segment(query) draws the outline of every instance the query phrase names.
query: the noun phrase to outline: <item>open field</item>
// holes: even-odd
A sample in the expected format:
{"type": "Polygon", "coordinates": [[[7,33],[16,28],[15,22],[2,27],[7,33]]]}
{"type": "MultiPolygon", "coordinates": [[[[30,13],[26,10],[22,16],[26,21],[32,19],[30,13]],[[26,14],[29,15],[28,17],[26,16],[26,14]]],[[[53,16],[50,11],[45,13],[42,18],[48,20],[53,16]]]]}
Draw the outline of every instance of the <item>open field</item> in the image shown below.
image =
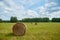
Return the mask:
{"type": "Polygon", "coordinates": [[[14,36],[12,32],[12,26],[16,23],[0,23],[0,40],[60,40],[60,23],[38,23],[38,25],[34,25],[34,23],[30,24],[32,23],[23,23],[28,26],[27,27],[26,34],[23,36],[14,36]]]}

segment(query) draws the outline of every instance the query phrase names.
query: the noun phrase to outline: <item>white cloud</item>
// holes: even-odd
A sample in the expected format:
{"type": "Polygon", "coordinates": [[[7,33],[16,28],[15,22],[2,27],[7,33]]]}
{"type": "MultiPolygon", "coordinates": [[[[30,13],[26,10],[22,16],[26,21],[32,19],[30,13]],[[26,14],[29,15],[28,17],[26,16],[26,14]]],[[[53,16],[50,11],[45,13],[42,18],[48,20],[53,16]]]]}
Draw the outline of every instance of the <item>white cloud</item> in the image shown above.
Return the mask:
{"type": "Polygon", "coordinates": [[[60,10],[60,7],[52,7],[51,10],[60,10]]]}
{"type": "Polygon", "coordinates": [[[38,8],[39,12],[39,13],[46,14],[46,8],[42,6],[38,8]]]}
{"type": "Polygon", "coordinates": [[[45,6],[46,8],[56,6],[58,4],[54,2],[48,2],[50,3],[46,3],[45,6]]]}
{"type": "Polygon", "coordinates": [[[36,11],[32,10],[28,10],[27,13],[28,16],[33,17],[39,17],[38,13],[36,11]]]}
{"type": "MultiPolygon", "coordinates": [[[[3,10],[3,12],[2,10],[3,14],[1,13],[3,16],[0,17],[6,16],[8,18],[12,16],[16,16],[20,19],[22,19],[24,16],[23,15],[25,12],[24,6],[20,5],[21,6],[17,6],[12,0],[6,0],[0,4],[2,5],[1,6],[3,10]],[[6,4],[4,2],[7,2],[10,6],[11,7],[6,6],[6,4]]],[[[6,17],[2,18],[3,19],[6,17]]]]}
{"type": "Polygon", "coordinates": [[[53,12],[52,11],[51,16],[56,17],[58,17],[59,16],[60,18],[59,14],[60,16],[60,10],[56,12],[53,12]]]}
{"type": "Polygon", "coordinates": [[[0,2],[0,6],[4,5],[3,2],[0,2]]]}
{"type": "Polygon", "coordinates": [[[42,0],[16,0],[18,1],[14,0],[16,2],[18,3],[16,4],[22,4],[26,6],[30,6],[33,5],[33,4],[38,2],[42,0]]]}
{"type": "Polygon", "coordinates": [[[20,1],[24,4],[26,3],[31,5],[34,4],[32,0],[22,0],[24,1],[20,1]]]}
{"type": "Polygon", "coordinates": [[[28,6],[28,5],[30,6],[33,5],[34,3],[39,2],[41,0],[35,1],[35,0],[17,0],[18,2],[21,2],[23,5],[17,5],[16,2],[14,2],[15,0],[5,0],[1,2],[0,6],[1,5],[1,7],[2,7],[3,11],[2,12],[4,13],[2,15],[1,17],[4,17],[3,20],[6,17],[8,18],[12,16],[17,16],[18,17],[18,19],[27,18],[29,17],[29,18],[32,18],[32,17],[39,17],[38,13],[35,11],[34,10],[31,10],[29,9],[27,10],[25,9],[24,5],[28,6]],[[8,3],[8,6],[7,6],[8,3]],[[4,17],[4,16],[6,16],[4,17]]]}
{"type": "Polygon", "coordinates": [[[7,16],[5,15],[0,15],[0,19],[1,18],[4,20],[8,19],[7,20],[11,19],[7,16]]]}
{"type": "Polygon", "coordinates": [[[60,7],[56,6],[58,4],[54,2],[48,2],[44,5],[46,6],[41,6],[36,9],[37,10],[40,12],[38,13],[42,15],[39,17],[49,17],[50,19],[54,17],[60,17],[60,7]],[[50,12],[51,11],[53,12],[50,12]]]}
{"type": "MultiPolygon", "coordinates": [[[[22,18],[32,18],[32,17],[49,17],[49,18],[53,18],[53,17],[60,17],[59,15],[60,15],[59,13],[60,13],[59,9],[60,10],[60,7],[55,7],[58,4],[54,2],[46,2],[45,6],[41,6],[37,8],[35,11],[34,9],[32,10],[32,9],[26,9],[26,7],[28,7],[34,4],[34,3],[37,3],[42,0],[17,0],[15,1],[15,0],[4,0],[0,2],[0,8],[1,8],[0,10],[1,10],[1,13],[0,13],[1,16],[0,17],[4,19],[6,17],[6,19],[9,19],[11,16],[17,16],[18,17],[18,19],[22,19],[22,18]],[[51,13],[49,11],[46,10],[51,10],[51,11],[54,11],[54,12],[51,13]],[[54,11],[54,10],[58,10],[58,11],[54,11]],[[37,11],[39,11],[38,13],[37,11]],[[16,2],[18,2],[16,3],[16,2]],[[19,3],[17,4],[17,3],[19,3]],[[26,5],[26,7],[25,6],[26,5]],[[21,3],[22,3],[22,4],[21,3]],[[8,4],[8,5],[7,5],[8,4]],[[18,5],[19,4],[19,5],[18,5]],[[20,4],[21,4],[21,5],[20,4]],[[37,10],[37,11],[36,10],[37,10]],[[1,14],[2,14],[2,15],[1,14]],[[40,15],[41,14],[41,15],[40,15]]],[[[47,1],[49,1],[47,0],[47,1]]]]}
{"type": "Polygon", "coordinates": [[[53,7],[54,6],[58,5],[54,2],[48,2],[50,3],[46,3],[45,6],[41,6],[36,9],[37,10],[39,10],[39,13],[44,15],[44,14],[48,15],[49,12],[46,10],[52,10],[57,8],[53,7]],[[50,9],[50,7],[51,7],[51,8],[50,9]]]}

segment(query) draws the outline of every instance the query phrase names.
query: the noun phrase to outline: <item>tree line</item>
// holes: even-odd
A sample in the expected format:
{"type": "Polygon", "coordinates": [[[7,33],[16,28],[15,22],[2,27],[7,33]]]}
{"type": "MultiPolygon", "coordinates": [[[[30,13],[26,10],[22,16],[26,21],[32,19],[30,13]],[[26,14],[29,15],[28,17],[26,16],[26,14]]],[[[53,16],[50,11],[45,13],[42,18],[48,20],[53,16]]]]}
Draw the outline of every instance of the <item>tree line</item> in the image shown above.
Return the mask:
{"type": "Polygon", "coordinates": [[[52,20],[49,20],[49,18],[25,18],[21,20],[18,20],[17,17],[11,17],[10,20],[4,20],[0,19],[0,23],[3,22],[13,22],[11,23],[18,22],[60,22],[60,18],[52,18],[52,20]]]}
{"type": "Polygon", "coordinates": [[[49,22],[49,18],[24,18],[26,19],[22,19],[22,22],[49,22]]]}

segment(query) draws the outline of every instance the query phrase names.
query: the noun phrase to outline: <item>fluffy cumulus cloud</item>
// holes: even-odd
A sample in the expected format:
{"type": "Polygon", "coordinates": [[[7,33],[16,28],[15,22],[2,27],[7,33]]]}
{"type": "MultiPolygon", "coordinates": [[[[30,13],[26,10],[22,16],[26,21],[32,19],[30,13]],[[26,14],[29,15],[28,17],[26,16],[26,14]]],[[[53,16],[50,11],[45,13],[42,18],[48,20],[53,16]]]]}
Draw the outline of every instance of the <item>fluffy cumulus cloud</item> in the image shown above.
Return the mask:
{"type": "Polygon", "coordinates": [[[24,11],[24,7],[21,5],[21,6],[17,6],[17,5],[15,5],[15,3],[12,0],[9,0],[9,1],[8,0],[2,1],[0,3],[1,3],[0,7],[2,11],[1,11],[0,16],[2,19],[6,18],[5,19],[7,18],[8,20],[11,16],[21,16],[22,15],[22,13],[25,13],[23,12],[24,11]],[[7,4],[4,3],[6,2],[7,4]],[[9,6],[6,5],[8,4],[9,6]],[[5,18],[5,17],[7,17],[5,18]],[[8,3],[9,2],[9,3],[8,3]]]}
{"type": "Polygon", "coordinates": [[[46,10],[47,11],[50,18],[59,17],[60,17],[60,8],[59,3],[60,1],[59,0],[53,1],[55,0],[51,0],[49,1],[45,4],[46,10]],[[58,1],[59,1],[59,2],[58,3],[58,1]]]}
{"type": "Polygon", "coordinates": [[[50,1],[46,0],[46,2],[44,6],[41,6],[36,9],[36,11],[37,9],[40,15],[41,13],[41,17],[49,17],[50,19],[56,17],[54,18],[59,17],[60,17],[60,7],[58,3],[59,2],[55,2],[58,0],[54,1],[52,0],[48,0],[50,1]]]}
{"type": "Polygon", "coordinates": [[[32,10],[28,10],[27,13],[28,16],[33,17],[39,17],[39,16],[36,11],[32,10]]]}
{"type": "Polygon", "coordinates": [[[25,6],[23,5],[27,5],[26,6],[34,4],[35,3],[31,0],[27,1],[29,0],[4,0],[0,1],[0,18],[5,19],[3,20],[8,19],[12,16],[17,16],[18,20],[19,19],[30,17],[34,17],[38,16],[36,12],[32,10],[28,9],[30,10],[26,10],[25,6]],[[20,4],[22,5],[17,5],[20,4]],[[17,2],[16,3],[16,1],[17,1],[17,2]]]}
{"type": "Polygon", "coordinates": [[[9,20],[11,16],[16,16],[18,19],[29,18],[42,17],[49,17],[50,19],[54,17],[60,17],[60,4],[59,6],[60,1],[58,0],[0,0],[0,18],[4,20],[9,20]]]}

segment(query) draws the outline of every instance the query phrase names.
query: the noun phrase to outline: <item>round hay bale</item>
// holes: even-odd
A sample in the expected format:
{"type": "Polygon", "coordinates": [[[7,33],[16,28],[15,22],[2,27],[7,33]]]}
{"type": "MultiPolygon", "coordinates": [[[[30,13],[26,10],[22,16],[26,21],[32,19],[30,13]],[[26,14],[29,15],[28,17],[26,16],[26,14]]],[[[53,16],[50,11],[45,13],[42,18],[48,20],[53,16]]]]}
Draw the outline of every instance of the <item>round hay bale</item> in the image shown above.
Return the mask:
{"type": "Polygon", "coordinates": [[[35,25],[37,25],[37,22],[35,22],[35,25]]]}
{"type": "Polygon", "coordinates": [[[25,34],[26,30],[26,26],[22,23],[16,23],[13,27],[13,31],[14,35],[15,35],[19,36],[17,35],[22,36],[25,34]]]}

